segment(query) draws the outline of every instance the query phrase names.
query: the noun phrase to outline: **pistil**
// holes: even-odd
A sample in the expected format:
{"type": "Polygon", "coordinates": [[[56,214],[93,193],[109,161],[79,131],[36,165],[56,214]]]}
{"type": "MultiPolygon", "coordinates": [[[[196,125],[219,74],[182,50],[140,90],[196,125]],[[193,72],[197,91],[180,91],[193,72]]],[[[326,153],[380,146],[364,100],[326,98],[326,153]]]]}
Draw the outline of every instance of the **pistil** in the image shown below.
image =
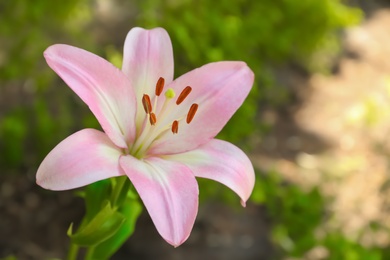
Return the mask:
{"type": "MultiPolygon", "coordinates": [[[[146,121],[141,133],[138,137],[131,150],[131,154],[138,158],[142,158],[155,140],[160,138],[169,131],[173,134],[178,134],[180,121],[185,119],[187,124],[190,124],[194,117],[199,107],[197,103],[193,103],[186,114],[175,120],[170,123],[166,121],[170,119],[166,117],[177,107],[173,105],[168,105],[175,96],[175,92],[172,88],[168,88],[165,92],[165,99],[160,109],[157,110],[157,102],[164,88],[165,82],[164,78],[160,77],[156,83],[155,94],[153,98],[153,107],[152,102],[148,94],[144,94],[142,98],[142,103],[149,122],[146,121]]],[[[181,92],[175,103],[178,106],[188,97],[192,90],[191,86],[186,86],[181,92]]]]}

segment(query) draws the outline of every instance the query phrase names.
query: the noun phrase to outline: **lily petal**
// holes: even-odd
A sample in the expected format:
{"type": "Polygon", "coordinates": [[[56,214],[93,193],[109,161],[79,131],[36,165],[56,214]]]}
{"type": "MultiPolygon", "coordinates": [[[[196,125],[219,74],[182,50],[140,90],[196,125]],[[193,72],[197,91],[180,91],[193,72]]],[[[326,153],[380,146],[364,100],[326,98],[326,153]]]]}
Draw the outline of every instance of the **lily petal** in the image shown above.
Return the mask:
{"type": "Polygon", "coordinates": [[[218,62],[214,63],[210,63],[181,76],[173,82],[168,87],[173,88],[176,93],[180,93],[186,86],[192,86],[192,91],[184,101],[178,106],[173,102],[177,108],[173,109],[169,116],[165,118],[166,122],[161,125],[171,122],[184,116],[194,102],[199,105],[198,109],[192,121],[188,125],[184,120],[180,123],[178,133],[173,135],[171,132],[167,132],[164,136],[154,142],[149,151],[149,155],[158,154],[173,154],[188,151],[196,148],[205,143],[216,136],[235,112],[241,105],[248,94],[253,84],[254,78],[254,74],[244,62],[218,62]]]}
{"type": "Polygon", "coordinates": [[[116,145],[125,149],[129,143],[135,139],[135,130],[134,120],[136,111],[136,102],[131,83],[123,72],[104,59],[96,55],[89,52],[69,45],[58,44],[50,47],[43,53],[48,64],[69,86],[89,107],[98,120],[105,132],[116,145]]]}
{"type": "Polygon", "coordinates": [[[252,164],[244,152],[234,145],[230,143],[220,140],[214,139],[195,150],[184,153],[166,156],[163,157],[165,159],[183,163],[191,169],[195,176],[215,180],[227,186],[240,196],[242,205],[244,206],[253,189],[255,181],[255,176],[252,164]]]}
{"type": "Polygon", "coordinates": [[[80,187],[107,178],[123,175],[119,166],[119,159],[121,152],[103,132],[93,129],[85,129],[71,135],[56,146],[45,158],[38,169],[36,177],[37,184],[46,189],[55,190],[66,190],[80,187]]]}
{"type": "Polygon", "coordinates": [[[136,93],[138,102],[137,123],[138,127],[142,126],[142,122],[145,117],[141,102],[143,94],[147,94],[153,97],[155,92],[156,83],[161,76],[165,79],[165,84],[171,83],[173,79],[174,66],[172,45],[168,33],[162,28],[157,28],[150,30],[146,30],[138,27],[132,29],[128,34],[125,41],[123,62],[122,69],[131,81],[136,93]]]}
{"type": "Polygon", "coordinates": [[[120,159],[120,164],[122,168],[126,173],[137,190],[159,233],[167,242],[176,247],[183,243],[189,236],[193,226],[196,216],[198,207],[198,186],[195,178],[189,168],[182,164],[168,161],[155,157],[148,158],[142,161],[130,156],[122,156],[120,159]]]}

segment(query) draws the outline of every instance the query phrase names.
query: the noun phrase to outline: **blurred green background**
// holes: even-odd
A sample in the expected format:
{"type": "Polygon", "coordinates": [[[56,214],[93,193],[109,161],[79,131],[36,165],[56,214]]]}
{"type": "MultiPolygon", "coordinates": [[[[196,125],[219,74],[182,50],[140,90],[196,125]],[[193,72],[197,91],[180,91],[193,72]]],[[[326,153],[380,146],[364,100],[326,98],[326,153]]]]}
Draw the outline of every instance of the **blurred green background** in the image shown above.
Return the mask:
{"type": "MultiPolygon", "coordinates": [[[[274,129],[273,123],[263,119],[265,111],[282,111],[298,101],[294,90],[285,85],[278,72],[280,68],[291,68],[307,77],[315,73],[331,74],[335,60],[340,56],[342,35],[345,28],[359,24],[364,18],[364,12],[351,2],[336,0],[265,0],[261,1],[239,0],[198,0],[169,0],[165,1],[151,0],[125,1],[85,0],[52,1],[0,0],[0,165],[1,181],[13,183],[12,178],[25,178],[33,186],[35,171],[46,154],[63,139],[79,129],[88,127],[99,128],[98,123],[86,107],[45,63],[42,54],[47,47],[56,43],[66,43],[88,50],[106,58],[117,66],[121,66],[123,43],[127,32],[134,26],[150,28],[159,26],[166,29],[172,40],[175,58],[175,77],[209,62],[224,60],[244,60],[256,74],[254,87],[247,100],[220,134],[219,138],[230,141],[241,147],[251,156],[257,149],[255,140],[260,140],[274,129]]],[[[271,169],[257,169],[256,185],[250,204],[255,208],[261,208],[269,226],[269,233],[265,234],[270,243],[270,259],[316,259],[308,257],[308,252],[319,248],[326,252],[326,259],[390,259],[387,246],[365,246],[356,239],[351,239],[338,230],[328,231],[320,236],[316,233],[329,216],[328,201],[317,186],[306,189],[283,179],[279,172],[271,169]]],[[[245,214],[245,210],[238,209],[239,199],[222,185],[199,179],[202,203],[209,201],[223,201],[241,214],[245,214]]],[[[7,244],[2,240],[0,254],[13,253],[6,250],[7,244]]],[[[381,229],[380,225],[373,225],[372,230],[381,229]]],[[[41,194],[42,190],[35,186],[36,193],[41,194]]],[[[43,196],[52,196],[46,192],[43,196]]]]}

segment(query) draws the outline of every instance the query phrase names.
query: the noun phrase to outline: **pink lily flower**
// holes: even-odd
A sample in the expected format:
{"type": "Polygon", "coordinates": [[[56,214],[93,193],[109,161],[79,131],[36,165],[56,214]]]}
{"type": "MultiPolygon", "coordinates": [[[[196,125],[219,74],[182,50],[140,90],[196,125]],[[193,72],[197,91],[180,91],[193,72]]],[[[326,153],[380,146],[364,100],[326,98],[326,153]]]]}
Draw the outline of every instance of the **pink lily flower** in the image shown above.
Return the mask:
{"type": "Polygon", "coordinates": [[[243,207],[253,189],[255,176],[252,164],[246,155],[234,145],[214,138],[243,102],[252,87],[254,75],[244,62],[229,61],[210,63],[183,75],[173,81],[173,54],[171,41],[166,31],[160,27],[150,30],[135,28],[128,33],[124,47],[124,59],[121,71],[106,60],[79,48],[60,44],[49,47],[44,53],[47,63],[89,107],[100,123],[104,132],[93,129],[84,129],[73,134],[64,140],[51,151],[40,165],[36,176],[38,185],[51,190],[64,190],[76,188],[104,179],[118,176],[127,175],[137,191],[159,233],[167,242],[176,247],[183,243],[189,236],[195,221],[198,208],[198,185],[195,177],[207,178],[220,182],[234,191],[240,197],[243,207]]]}

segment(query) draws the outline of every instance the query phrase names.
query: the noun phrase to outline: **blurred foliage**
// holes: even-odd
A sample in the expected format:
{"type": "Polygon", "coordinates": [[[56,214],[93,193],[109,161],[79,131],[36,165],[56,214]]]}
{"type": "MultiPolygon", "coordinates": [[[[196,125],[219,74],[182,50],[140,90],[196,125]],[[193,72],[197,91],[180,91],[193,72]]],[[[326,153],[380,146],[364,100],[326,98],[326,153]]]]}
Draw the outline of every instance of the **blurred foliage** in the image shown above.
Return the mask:
{"type": "Polygon", "coordinates": [[[58,79],[54,73],[44,64],[43,51],[52,44],[63,41],[71,42],[71,39],[79,39],[87,45],[91,45],[88,37],[83,36],[81,28],[88,20],[90,11],[87,1],[72,0],[59,3],[55,1],[40,0],[34,1],[17,0],[13,1],[0,1],[0,41],[2,45],[0,52],[0,152],[0,164],[1,172],[14,172],[15,168],[24,169],[31,167],[36,167],[49,150],[74,128],[78,127],[71,118],[70,111],[73,106],[63,93],[65,92],[50,89],[58,79]],[[55,103],[58,99],[62,100],[55,103]]]}
{"type": "Polygon", "coordinates": [[[249,97],[231,120],[220,135],[221,139],[226,139],[236,142],[253,133],[267,128],[255,120],[259,104],[266,105],[279,105],[285,103],[288,95],[284,86],[277,86],[271,75],[272,68],[271,64],[283,63],[294,60],[311,67],[322,67],[310,58],[327,57],[334,55],[338,50],[338,31],[343,27],[355,24],[360,20],[362,13],[359,9],[355,9],[348,7],[337,0],[314,1],[310,0],[297,1],[293,0],[266,1],[226,0],[216,2],[207,0],[193,1],[195,0],[177,1],[141,0],[139,4],[141,11],[139,18],[139,24],[146,27],[152,27],[161,26],[168,30],[173,42],[177,66],[176,75],[180,75],[194,68],[209,62],[224,60],[242,60],[248,63],[249,67],[255,72],[256,78],[255,85],[249,97]]]}
{"type": "Polygon", "coordinates": [[[0,53],[0,80],[18,79],[30,76],[36,77],[40,71],[48,73],[48,70],[43,70],[38,66],[43,64],[37,61],[42,60],[42,53],[54,40],[64,40],[63,33],[72,34],[75,36],[81,36],[82,31],[78,31],[78,27],[83,20],[80,14],[81,4],[87,2],[75,0],[62,1],[60,5],[57,1],[37,0],[33,3],[25,0],[16,0],[12,1],[0,1],[1,22],[0,27],[0,39],[2,46],[0,53]]]}
{"type": "MultiPolygon", "coordinates": [[[[340,259],[351,260],[358,260],[363,259],[372,260],[389,259],[390,255],[390,247],[366,246],[360,243],[360,237],[354,240],[348,237],[340,230],[328,229],[324,227],[324,223],[331,217],[331,213],[326,208],[327,198],[323,198],[317,186],[306,192],[294,184],[284,182],[279,173],[272,171],[269,172],[258,172],[256,182],[256,191],[252,197],[253,202],[261,204],[265,206],[270,220],[273,227],[271,233],[273,241],[277,248],[278,259],[285,256],[296,257],[295,259],[325,259],[336,260],[340,259]]],[[[373,223],[370,229],[372,232],[384,230],[378,223],[373,223]]]]}
{"type": "MultiPolygon", "coordinates": [[[[138,0],[131,4],[137,12],[135,25],[149,28],[157,26],[164,27],[170,34],[174,48],[177,76],[209,62],[224,60],[244,60],[256,74],[255,85],[248,99],[221,133],[220,138],[251,146],[245,139],[254,135],[260,135],[270,127],[255,119],[264,106],[279,107],[289,102],[290,93],[286,87],[278,84],[274,71],[278,66],[291,63],[298,64],[308,71],[329,69],[330,59],[338,54],[340,31],[347,26],[357,24],[363,15],[359,9],[349,7],[339,0],[273,0],[261,1],[239,0],[234,1],[188,0],[138,0]]],[[[107,59],[120,66],[122,49],[111,46],[99,46],[92,31],[85,31],[91,27],[94,9],[96,2],[89,0],[50,1],[46,0],[0,1],[0,41],[2,45],[0,52],[0,173],[26,172],[26,169],[36,169],[43,157],[61,140],[73,132],[84,127],[99,127],[96,121],[88,110],[65,86],[43,61],[42,52],[52,44],[62,42],[72,44],[99,54],[105,53],[107,59]]],[[[327,215],[325,201],[316,187],[308,192],[282,181],[277,172],[257,173],[256,185],[252,197],[252,202],[265,205],[273,226],[271,236],[281,255],[303,257],[314,248],[321,246],[329,253],[327,259],[388,259],[390,253],[380,248],[367,248],[337,232],[331,232],[319,237],[315,234],[327,215]]],[[[219,198],[233,205],[239,205],[237,196],[227,188],[217,183],[206,180],[199,180],[202,199],[219,198]]],[[[366,105],[371,109],[376,109],[372,102],[366,105]]],[[[119,4],[124,1],[115,1],[119,4]]]]}
{"type": "MultiPolygon", "coordinates": [[[[256,120],[259,109],[265,106],[278,106],[288,102],[288,90],[283,86],[276,84],[272,71],[275,64],[282,64],[293,60],[307,67],[317,53],[323,52],[329,41],[337,42],[339,30],[358,21],[362,14],[359,10],[348,7],[337,0],[312,1],[308,0],[298,2],[290,0],[268,1],[219,1],[217,6],[213,1],[166,1],[147,0],[135,2],[132,7],[139,11],[136,17],[138,26],[151,27],[160,26],[166,28],[170,34],[174,47],[177,76],[206,63],[221,60],[245,60],[256,74],[255,85],[250,95],[243,105],[221,133],[220,138],[249,145],[245,140],[252,135],[260,135],[270,127],[256,120]]],[[[88,35],[83,32],[85,28],[91,27],[95,2],[86,0],[79,1],[73,0],[58,4],[54,1],[38,0],[32,4],[28,0],[1,1],[0,6],[2,21],[0,25],[0,37],[3,47],[0,51],[0,90],[3,95],[16,89],[22,93],[13,100],[5,100],[0,111],[0,152],[6,154],[0,162],[6,168],[9,161],[12,166],[26,164],[25,155],[29,151],[30,158],[27,167],[36,167],[41,158],[68,133],[86,126],[97,127],[96,121],[81,104],[74,104],[75,97],[68,95],[70,90],[62,88],[49,88],[61,80],[45,65],[42,55],[43,51],[52,44],[60,42],[71,44],[77,42],[78,46],[101,54],[103,49],[108,59],[119,65],[121,51],[111,46],[100,46],[93,41],[93,34],[88,35]],[[26,131],[27,126],[33,126],[31,131],[26,131]]],[[[326,50],[327,54],[337,52],[337,49],[326,50]]],[[[123,3],[117,0],[118,5],[123,3]]]]}
{"type": "Polygon", "coordinates": [[[271,171],[272,172],[257,174],[256,185],[256,191],[252,199],[254,202],[264,204],[274,227],[272,231],[272,239],[282,252],[286,253],[291,256],[301,256],[315,246],[318,242],[315,236],[315,232],[325,218],[325,202],[318,189],[314,187],[312,190],[305,192],[300,187],[283,182],[279,174],[271,171]]]}

